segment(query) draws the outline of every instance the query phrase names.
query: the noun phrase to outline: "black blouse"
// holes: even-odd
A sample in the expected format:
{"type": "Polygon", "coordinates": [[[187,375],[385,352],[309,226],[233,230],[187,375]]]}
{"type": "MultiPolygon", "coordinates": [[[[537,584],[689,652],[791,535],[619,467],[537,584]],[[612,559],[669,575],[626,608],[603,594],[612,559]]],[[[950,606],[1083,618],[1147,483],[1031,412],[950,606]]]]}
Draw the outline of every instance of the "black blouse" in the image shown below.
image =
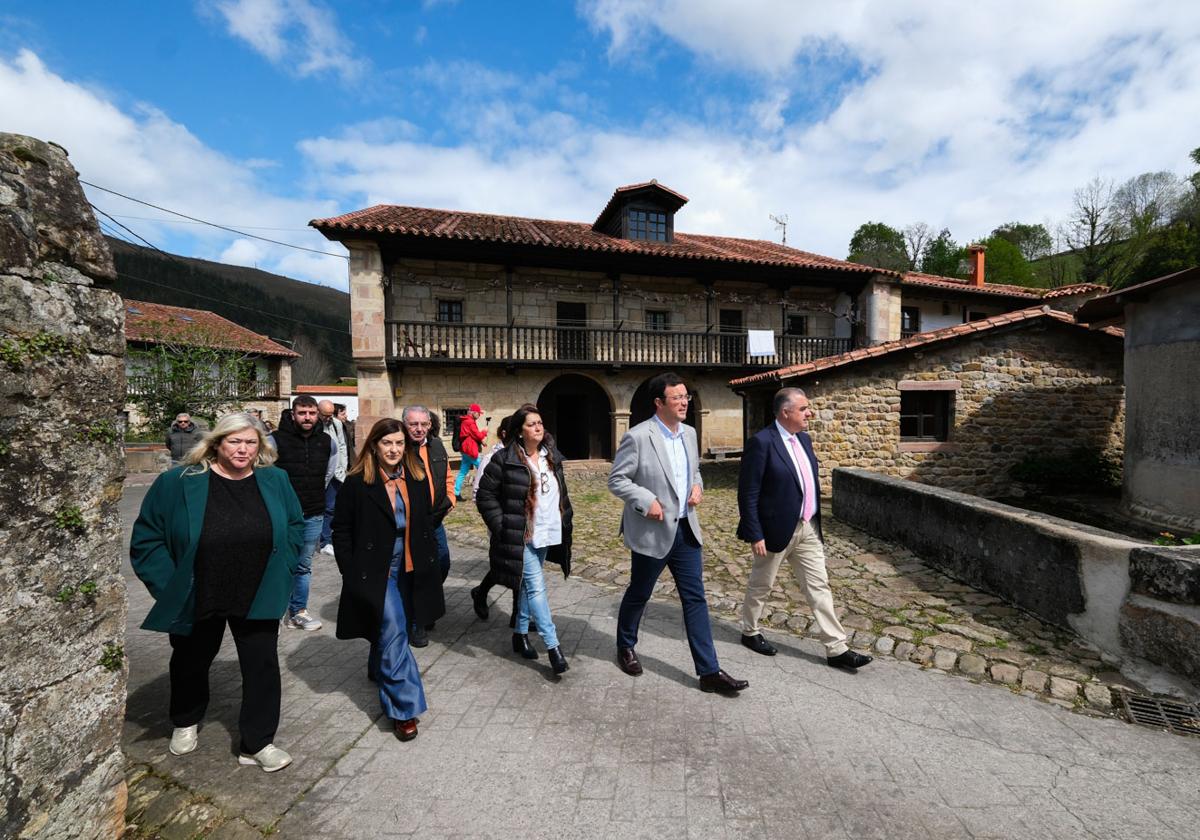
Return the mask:
{"type": "Polygon", "coordinates": [[[207,505],[195,557],[194,575],[195,587],[195,614],[197,619],[218,616],[244,617],[250,609],[264,574],[273,546],[272,524],[254,474],[239,480],[228,479],[210,469],[207,505]]]}

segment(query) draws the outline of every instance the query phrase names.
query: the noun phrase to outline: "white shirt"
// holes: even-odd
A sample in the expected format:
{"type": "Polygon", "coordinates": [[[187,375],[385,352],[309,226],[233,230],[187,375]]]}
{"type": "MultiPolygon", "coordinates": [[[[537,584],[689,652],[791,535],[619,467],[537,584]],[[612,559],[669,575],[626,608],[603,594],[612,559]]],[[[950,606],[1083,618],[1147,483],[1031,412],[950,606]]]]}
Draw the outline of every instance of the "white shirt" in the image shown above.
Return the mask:
{"type": "Polygon", "coordinates": [[[545,448],[539,448],[536,460],[525,457],[522,450],[522,456],[533,471],[530,479],[536,483],[537,489],[536,504],[534,510],[533,528],[530,542],[534,548],[540,548],[558,545],[562,542],[562,521],[560,507],[560,494],[556,474],[550,469],[545,448]]]}
{"type": "Polygon", "coordinates": [[[686,518],[688,511],[687,501],[690,493],[690,468],[685,444],[683,438],[684,430],[682,422],[677,431],[673,433],[655,413],[654,418],[658,425],[663,436],[668,457],[672,470],[672,483],[675,488],[679,501],[679,507],[674,516],[675,520],[686,518]]]}

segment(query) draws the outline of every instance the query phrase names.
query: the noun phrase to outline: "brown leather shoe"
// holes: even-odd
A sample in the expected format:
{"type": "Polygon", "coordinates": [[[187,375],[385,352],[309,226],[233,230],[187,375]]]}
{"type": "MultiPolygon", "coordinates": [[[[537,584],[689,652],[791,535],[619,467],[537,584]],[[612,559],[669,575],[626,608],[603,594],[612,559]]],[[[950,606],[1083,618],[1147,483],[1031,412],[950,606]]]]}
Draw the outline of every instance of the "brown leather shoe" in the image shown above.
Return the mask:
{"type": "Polygon", "coordinates": [[[395,720],[393,723],[394,732],[397,738],[401,741],[410,741],[417,737],[418,733],[417,724],[417,718],[405,720],[395,720]]]}
{"type": "Polygon", "coordinates": [[[749,686],[748,681],[735,679],[721,669],[715,673],[700,676],[700,689],[705,692],[713,692],[731,695],[735,695],[749,686]]]}
{"type": "Polygon", "coordinates": [[[637,676],[643,674],[643,669],[634,649],[632,648],[618,648],[617,657],[617,662],[622,671],[631,676],[637,676]]]}

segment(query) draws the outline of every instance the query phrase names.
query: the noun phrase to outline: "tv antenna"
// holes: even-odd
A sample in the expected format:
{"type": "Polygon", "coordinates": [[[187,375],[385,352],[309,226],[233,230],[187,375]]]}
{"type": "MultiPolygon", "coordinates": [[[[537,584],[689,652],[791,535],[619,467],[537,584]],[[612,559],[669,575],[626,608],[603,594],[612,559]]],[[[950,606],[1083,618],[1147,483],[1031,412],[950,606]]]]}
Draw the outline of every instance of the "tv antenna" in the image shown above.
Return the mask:
{"type": "Polygon", "coordinates": [[[779,215],[769,214],[769,219],[775,223],[777,229],[782,230],[782,243],[780,244],[786,245],[787,239],[786,239],[788,220],[788,214],[783,214],[779,215]]]}

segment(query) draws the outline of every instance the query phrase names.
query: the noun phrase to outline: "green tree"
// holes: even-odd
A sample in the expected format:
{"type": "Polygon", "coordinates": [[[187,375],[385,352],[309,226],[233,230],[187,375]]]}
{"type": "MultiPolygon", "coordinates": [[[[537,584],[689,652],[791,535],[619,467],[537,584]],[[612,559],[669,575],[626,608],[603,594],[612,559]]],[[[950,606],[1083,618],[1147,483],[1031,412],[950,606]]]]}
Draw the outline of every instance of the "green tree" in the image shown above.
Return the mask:
{"type": "Polygon", "coordinates": [[[250,354],[221,347],[221,338],[193,325],[185,331],[163,324],[143,349],[130,349],[127,354],[131,371],[127,385],[127,401],[137,408],[146,429],[155,431],[167,428],[177,414],[184,411],[209,420],[257,397],[259,385],[255,377],[254,361],[250,354]]]}
{"type": "Polygon", "coordinates": [[[1122,285],[1132,285],[1186,269],[1200,264],[1200,239],[1195,230],[1181,220],[1156,231],[1151,238],[1143,256],[1122,285]]]}
{"type": "Polygon", "coordinates": [[[1037,282],[1032,269],[1017,245],[1003,236],[994,235],[980,243],[987,247],[985,263],[985,279],[989,282],[1025,286],[1036,286],[1037,282]]]}
{"type": "Polygon", "coordinates": [[[1112,286],[1117,277],[1116,272],[1122,257],[1120,246],[1126,236],[1126,229],[1116,207],[1111,183],[1096,177],[1085,186],[1074,191],[1072,212],[1062,227],[1062,238],[1068,249],[1077,256],[1080,264],[1079,281],[1112,286]]]}
{"type": "Polygon", "coordinates": [[[966,256],[965,250],[956,244],[948,229],[942,229],[937,236],[928,240],[921,256],[920,265],[920,270],[926,273],[950,277],[962,277],[960,267],[966,256]]]}
{"type": "Polygon", "coordinates": [[[909,271],[910,259],[906,251],[904,235],[899,231],[883,223],[867,222],[857,229],[850,242],[848,261],[895,271],[909,271]]]}
{"type": "Polygon", "coordinates": [[[991,234],[991,238],[999,237],[1006,240],[1016,246],[1027,263],[1051,254],[1052,244],[1050,233],[1043,224],[1026,224],[1018,222],[1010,222],[997,227],[991,234]]]}

